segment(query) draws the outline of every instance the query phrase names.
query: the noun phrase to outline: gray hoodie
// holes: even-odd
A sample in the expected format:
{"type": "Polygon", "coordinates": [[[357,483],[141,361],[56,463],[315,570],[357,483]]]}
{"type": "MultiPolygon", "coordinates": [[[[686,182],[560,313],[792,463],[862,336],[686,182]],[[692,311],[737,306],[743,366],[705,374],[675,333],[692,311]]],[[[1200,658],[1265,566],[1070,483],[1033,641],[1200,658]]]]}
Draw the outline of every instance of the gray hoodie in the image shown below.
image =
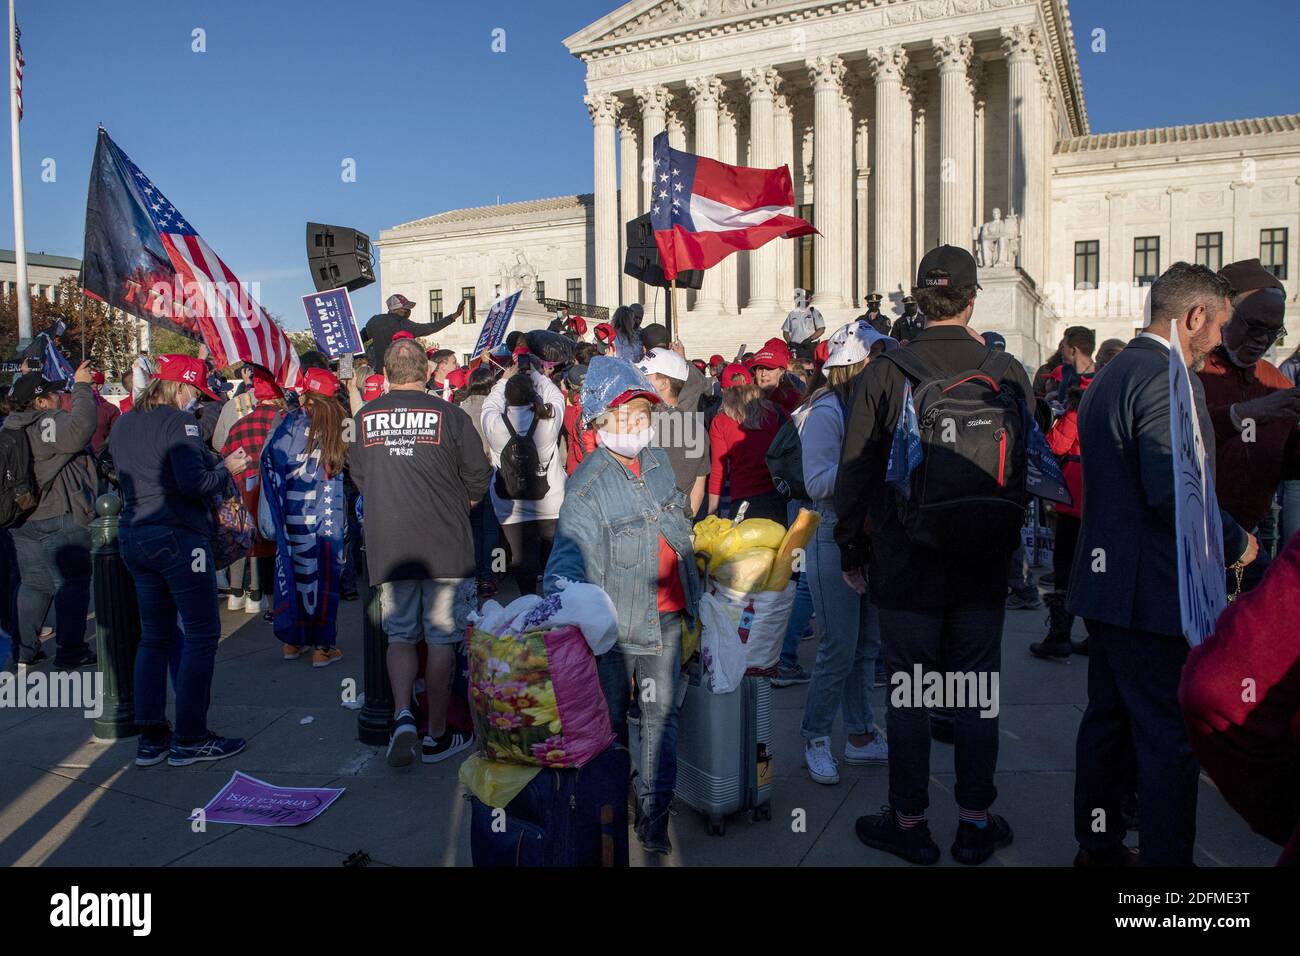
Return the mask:
{"type": "Polygon", "coordinates": [[[696,478],[708,475],[711,462],[706,417],[698,408],[708,386],[705,377],[694,365],[688,363],[688,377],[678,397],[676,406],[661,405],[654,408],[655,444],[666,452],[670,460],[678,489],[689,497],[696,478]]]}
{"type": "Polygon", "coordinates": [[[80,526],[87,526],[95,515],[93,507],[97,485],[97,475],[89,444],[97,426],[97,411],[94,393],[89,383],[78,383],[73,387],[71,411],[43,411],[35,409],[11,413],[5,418],[3,427],[7,429],[27,428],[36,482],[43,487],[53,476],[58,475],[28,520],[41,520],[71,514],[80,526]]]}

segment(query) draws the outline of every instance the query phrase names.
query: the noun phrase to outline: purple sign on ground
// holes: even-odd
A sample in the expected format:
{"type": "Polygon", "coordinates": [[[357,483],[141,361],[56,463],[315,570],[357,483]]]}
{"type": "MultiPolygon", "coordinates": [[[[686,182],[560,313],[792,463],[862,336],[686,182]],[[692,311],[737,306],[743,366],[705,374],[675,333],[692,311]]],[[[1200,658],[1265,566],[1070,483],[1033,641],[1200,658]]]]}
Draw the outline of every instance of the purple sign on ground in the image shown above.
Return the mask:
{"type": "Polygon", "coordinates": [[[279,787],[236,771],[222,789],[208,803],[202,810],[206,822],[256,826],[297,826],[310,822],[330,805],[344,792],[344,788],[291,788],[279,787]]]}

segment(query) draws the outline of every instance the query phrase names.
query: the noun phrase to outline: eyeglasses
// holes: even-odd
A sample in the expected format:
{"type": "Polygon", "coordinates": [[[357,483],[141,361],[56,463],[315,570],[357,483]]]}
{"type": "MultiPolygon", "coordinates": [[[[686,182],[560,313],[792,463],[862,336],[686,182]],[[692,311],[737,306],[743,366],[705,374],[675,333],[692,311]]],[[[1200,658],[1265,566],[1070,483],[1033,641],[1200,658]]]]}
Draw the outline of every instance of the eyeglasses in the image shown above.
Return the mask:
{"type": "Polygon", "coordinates": [[[1280,327],[1265,326],[1247,323],[1244,332],[1245,340],[1268,344],[1272,343],[1283,332],[1280,327]]]}

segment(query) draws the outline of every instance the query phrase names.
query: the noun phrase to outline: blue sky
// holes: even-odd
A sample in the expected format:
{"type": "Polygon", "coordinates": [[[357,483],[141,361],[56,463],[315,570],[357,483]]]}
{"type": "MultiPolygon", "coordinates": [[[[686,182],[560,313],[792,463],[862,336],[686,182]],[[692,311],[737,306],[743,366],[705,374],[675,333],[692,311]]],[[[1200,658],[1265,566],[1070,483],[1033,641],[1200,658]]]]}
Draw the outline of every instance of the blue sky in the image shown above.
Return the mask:
{"type": "MultiPolygon", "coordinates": [[[[22,132],[28,250],[80,257],[88,171],[98,122],[157,184],[243,280],[261,282],[261,301],[293,328],[306,327],[298,297],[310,290],[302,239],[307,219],[358,227],[376,239],[381,228],[451,208],[588,191],[591,187],[591,126],[582,102],[583,68],[562,46],[561,39],[615,9],[612,0],[372,0],[360,3],[341,0],[114,0],[17,0],[27,65],[22,132]],[[340,175],[344,158],[356,160],[357,182],[345,184],[340,175]],[[506,53],[492,53],[492,30],[505,29],[506,53]],[[206,30],[206,53],[191,51],[193,29],[206,30]],[[55,160],[55,182],[42,182],[42,162],[55,160]]],[[[1071,0],[1091,128],[1096,132],[1300,111],[1300,86],[1294,71],[1300,16],[1298,0],[1235,0],[1228,19],[1222,0],[1071,0]],[[1093,29],[1105,29],[1106,52],[1091,52],[1093,29]]],[[[378,284],[352,296],[362,319],[378,309],[378,284]]],[[[0,246],[12,246],[11,206],[0,202],[0,246]]]]}

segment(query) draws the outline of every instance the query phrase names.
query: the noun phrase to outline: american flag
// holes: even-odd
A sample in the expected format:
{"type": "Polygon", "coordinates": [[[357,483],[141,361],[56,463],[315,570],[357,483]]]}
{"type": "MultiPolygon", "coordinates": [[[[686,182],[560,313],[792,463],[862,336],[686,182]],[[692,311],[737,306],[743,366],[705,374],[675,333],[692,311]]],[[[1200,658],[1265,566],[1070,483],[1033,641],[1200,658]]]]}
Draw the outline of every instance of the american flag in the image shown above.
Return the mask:
{"type": "Polygon", "coordinates": [[[94,164],[87,210],[85,288],[89,293],[144,319],[202,339],[219,369],[240,361],[251,362],[270,370],[282,385],[295,386],[299,368],[297,354],[283,331],[170,201],[101,128],[94,164]]]}
{"type": "Polygon", "coordinates": [[[23,117],[22,82],[25,63],[20,42],[21,32],[15,19],[15,71],[17,95],[17,102],[18,118],[20,122],[23,117]]]}

